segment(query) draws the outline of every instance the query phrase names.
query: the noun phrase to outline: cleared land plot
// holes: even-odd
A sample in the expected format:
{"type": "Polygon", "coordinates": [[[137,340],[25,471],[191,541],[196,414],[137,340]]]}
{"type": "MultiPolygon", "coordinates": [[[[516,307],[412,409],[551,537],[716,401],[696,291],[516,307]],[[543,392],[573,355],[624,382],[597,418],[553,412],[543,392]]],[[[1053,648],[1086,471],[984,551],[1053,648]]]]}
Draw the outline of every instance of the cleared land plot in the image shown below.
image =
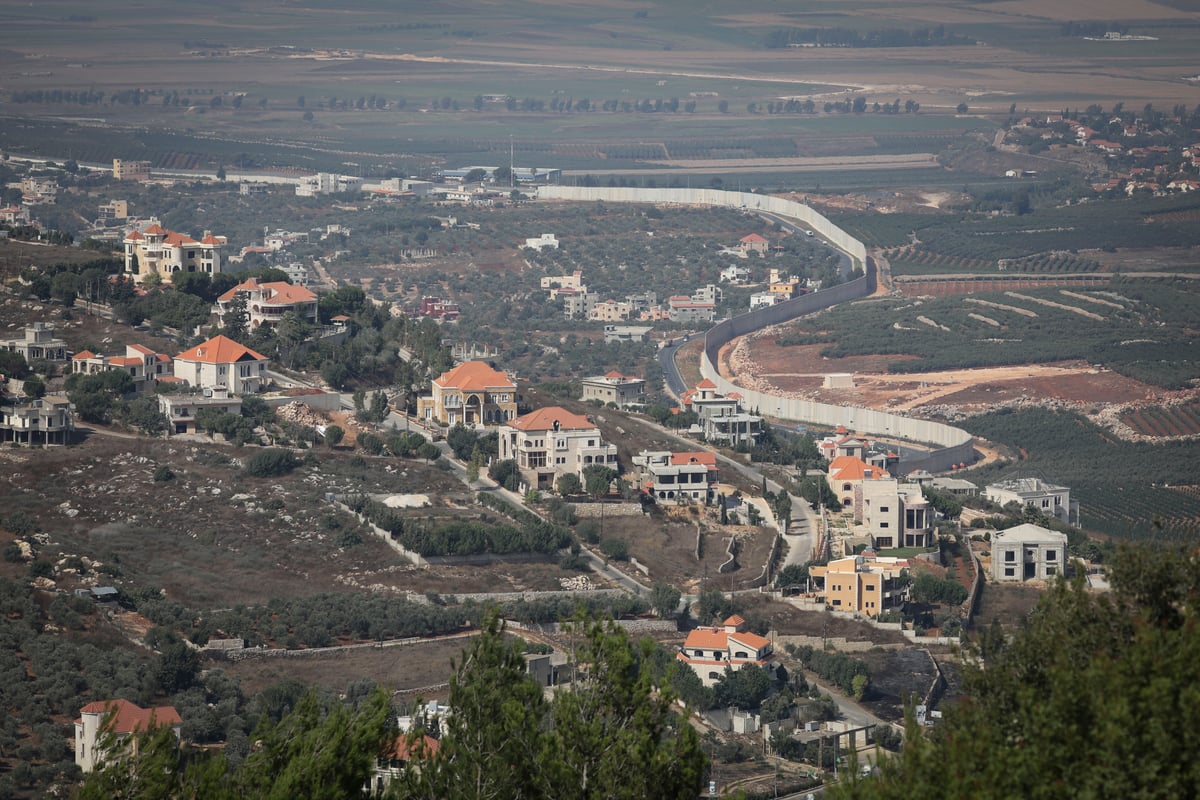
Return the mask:
{"type": "MultiPolygon", "coordinates": [[[[329,654],[285,657],[254,657],[220,664],[220,668],[240,679],[243,692],[249,697],[285,680],[297,680],[308,685],[316,685],[342,692],[353,682],[368,679],[392,692],[408,692],[429,687],[438,687],[447,682],[452,673],[451,660],[459,661],[463,650],[470,641],[464,638],[425,640],[411,645],[382,648],[362,648],[329,654]]],[[[449,688],[441,687],[422,694],[425,699],[446,699],[449,688]]]]}

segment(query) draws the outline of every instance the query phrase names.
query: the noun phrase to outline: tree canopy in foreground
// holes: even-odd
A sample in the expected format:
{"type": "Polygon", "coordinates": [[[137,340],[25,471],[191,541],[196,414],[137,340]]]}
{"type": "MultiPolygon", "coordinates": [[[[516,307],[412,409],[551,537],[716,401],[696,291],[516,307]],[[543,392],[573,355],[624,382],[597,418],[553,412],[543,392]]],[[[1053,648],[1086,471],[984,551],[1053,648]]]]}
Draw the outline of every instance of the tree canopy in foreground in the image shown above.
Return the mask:
{"type": "Polygon", "coordinates": [[[838,796],[866,800],[893,798],[1022,798],[1200,797],[1200,730],[1193,724],[1200,714],[1200,553],[1182,549],[1125,549],[1111,569],[1112,595],[1095,595],[1086,590],[1082,577],[1058,583],[1047,592],[1018,633],[1007,642],[997,629],[985,632],[979,647],[979,663],[966,669],[963,696],[928,738],[911,726],[901,756],[883,765],[882,775],[845,786],[838,796]]]}
{"type": "MultiPolygon", "coordinates": [[[[483,621],[481,634],[470,641],[451,679],[450,715],[427,732],[441,736],[437,752],[425,753],[417,744],[423,731],[414,731],[414,765],[393,781],[384,796],[401,800],[421,798],[581,798],[692,800],[699,795],[707,764],[698,736],[689,723],[672,709],[672,695],[653,684],[653,642],[634,642],[613,622],[581,621],[575,680],[548,700],[527,670],[522,643],[508,639],[495,612],[483,621]]],[[[179,748],[169,728],[141,739],[137,757],[115,759],[87,777],[78,798],[136,798],[143,800],[174,798],[339,798],[360,796],[369,782],[373,760],[396,736],[387,694],[381,690],[355,704],[309,693],[277,722],[263,717],[250,740],[256,742],[245,759],[234,765],[221,754],[179,748]]]]}

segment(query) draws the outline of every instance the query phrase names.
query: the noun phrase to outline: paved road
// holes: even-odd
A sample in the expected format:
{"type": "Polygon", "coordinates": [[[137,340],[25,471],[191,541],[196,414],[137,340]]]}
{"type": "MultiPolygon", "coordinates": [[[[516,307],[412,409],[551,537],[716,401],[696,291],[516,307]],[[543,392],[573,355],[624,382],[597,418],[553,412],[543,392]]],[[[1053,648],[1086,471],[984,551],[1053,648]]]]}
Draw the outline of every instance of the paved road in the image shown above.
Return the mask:
{"type": "MultiPolygon", "coordinates": [[[[846,252],[837,249],[823,238],[815,237],[814,241],[829,247],[837,252],[840,258],[839,269],[843,280],[850,280],[853,267],[853,261],[846,252]]],[[[808,229],[801,223],[796,223],[789,218],[765,212],[757,212],[765,219],[778,224],[792,232],[803,236],[808,229]]]]}
{"type": "Polygon", "coordinates": [[[661,367],[665,386],[670,394],[679,400],[687,388],[675,361],[675,356],[680,346],[685,343],[688,339],[682,339],[671,342],[658,351],[658,360],[661,367]]]}

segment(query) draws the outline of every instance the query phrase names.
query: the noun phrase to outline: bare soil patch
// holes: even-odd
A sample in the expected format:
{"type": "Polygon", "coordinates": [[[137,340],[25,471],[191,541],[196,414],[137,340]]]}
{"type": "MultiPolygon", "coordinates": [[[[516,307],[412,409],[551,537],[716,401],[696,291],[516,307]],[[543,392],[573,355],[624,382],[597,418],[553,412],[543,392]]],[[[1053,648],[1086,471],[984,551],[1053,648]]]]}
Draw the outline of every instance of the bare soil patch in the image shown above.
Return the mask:
{"type": "Polygon", "coordinates": [[[741,338],[733,346],[735,355],[722,365],[732,380],[747,386],[766,387],[782,393],[827,402],[901,411],[940,406],[979,409],[1022,398],[1081,404],[1114,404],[1146,401],[1157,394],[1153,387],[1081,361],[911,373],[888,373],[888,366],[899,361],[915,360],[915,356],[891,355],[854,356],[832,359],[821,356],[822,344],[780,347],[774,336],[769,334],[741,338]],[[824,375],[840,372],[853,373],[855,386],[847,390],[823,390],[824,375]]]}
{"type": "MultiPolygon", "coordinates": [[[[258,657],[220,664],[220,668],[239,678],[245,695],[251,696],[284,680],[297,680],[307,685],[316,685],[342,692],[353,682],[364,679],[372,680],[389,691],[408,691],[439,686],[447,682],[452,673],[451,660],[461,660],[461,653],[470,640],[464,638],[428,640],[410,645],[384,648],[364,648],[330,654],[293,657],[258,657]]],[[[421,694],[426,699],[445,699],[448,695],[448,688],[437,688],[421,694]]]]}

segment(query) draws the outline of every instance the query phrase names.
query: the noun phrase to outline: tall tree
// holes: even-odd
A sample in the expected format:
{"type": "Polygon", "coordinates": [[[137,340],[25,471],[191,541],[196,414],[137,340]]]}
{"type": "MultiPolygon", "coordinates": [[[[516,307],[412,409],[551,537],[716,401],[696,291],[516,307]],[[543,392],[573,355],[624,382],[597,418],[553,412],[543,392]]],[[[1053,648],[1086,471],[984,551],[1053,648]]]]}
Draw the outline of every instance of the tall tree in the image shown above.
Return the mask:
{"type": "Polygon", "coordinates": [[[979,643],[980,665],[966,668],[963,699],[950,709],[930,738],[911,724],[901,757],[886,762],[879,778],[846,787],[838,796],[855,798],[1184,797],[1200,796],[1200,767],[1194,758],[1200,731],[1186,722],[1200,713],[1200,574],[1200,561],[1188,548],[1122,550],[1111,569],[1112,596],[1095,596],[1086,589],[1082,577],[1060,581],[1049,590],[1011,641],[990,632],[979,643]]]}

